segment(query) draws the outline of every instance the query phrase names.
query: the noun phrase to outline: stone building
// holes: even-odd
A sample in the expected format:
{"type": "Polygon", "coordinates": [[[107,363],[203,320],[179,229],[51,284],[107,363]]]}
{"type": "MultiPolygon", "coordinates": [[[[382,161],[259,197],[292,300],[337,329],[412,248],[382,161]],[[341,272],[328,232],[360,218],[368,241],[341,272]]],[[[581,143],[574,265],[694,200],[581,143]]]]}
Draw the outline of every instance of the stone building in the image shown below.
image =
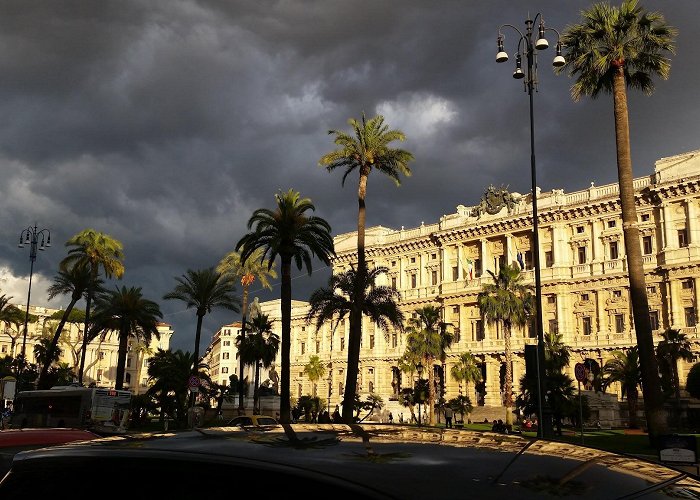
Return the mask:
{"type": "MultiPolygon", "coordinates": [[[[389,270],[382,280],[400,292],[402,308],[408,317],[417,309],[430,304],[443,307],[444,321],[451,323],[456,339],[443,366],[435,365],[435,375],[445,382],[447,400],[467,391],[449,376],[451,367],[462,352],[471,352],[480,360],[484,383],[467,390],[474,405],[501,407],[504,348],[501,329],[485,323],[475,302],[483,284],[490,279],[487,271],[497,272],[504,263],[519,265],[527,283],[534,286],[531,197],[490,187],[477,206],[458,206],[455,213],[442,216],[439,221],[408,229],[395,229],[379,226],[366,229],[366,253],[369,267],[384,266],[389,270]]],[[[558,332],[572,351],[569,374],[574,379],[573,364],[587,360],[589,364],[602,366],[614,350],[630,348],[636,344],[628,287],[627,270],[617,183],[598,186],[567,194],[561,189],[538,193],[543,322],[545,332],[558,332]]],[[[679,328],[696,346],[700,340],[696,325],[697,309],[700,298],[700,150],[658,160],[652,174],[634,179],[648,297],[655,343],[666,328],[679,328]]],[[[331,407],[341,401],[346,368],[348,321],[341,322],[334,331],[327,324],[319,331],[305,321],[309,304],[295,300],[292,314],[291,395],[313,394],[313,387],[302,370],[311,355],[318,355],[328,368],[325,379],[317,381],[317,393],[325,399],[330,393],[331,407]]],[[[398,331],[382,332],[365,317],[361,350],[359,391],[364,396],[373,391],[381,396],[391,409],[400,410],[395,402],[399,389],[412,384],[398,368],[398,360],[405,350],[405,334],[398,331]]],[[[344,271],[357,261],[355,232],[335,236],[334,273],[344,271]]],[[[528,328],[512,332],[514,389],[524,372],[524,345],[536,342],[534,330],[528,328]]],[[[278,299],[261,305],[272,318],[280,318],[278,299]]],[[[679,362],[682,386],[690,365],[679,362]]]]}
{"type": "MultiPolygon", "coordinates": [[[[159,349],[169,350],[171,337],[174,333],[170,324],[160,322],[157,327],[160,335],[160,339],[153,338],[148,346],[130,339],[126,365],[124,387],[136,394],[144,393],[148,387],[148,359],[159,349]]],[[[88,344],[83,382],[87,386],[93,382],[99,387],[114,387],[115,381],[119,342],[117,332],[110,332],[102,338],[97,338],[88,344]]],[[[50,318],[58,309],[48,308],[30,305],[29,310],[30,315],[37,316],[37,321],[28,323],[25,350],[28,362],[36,362],[34,347],[42,337],[52,336],[59,322],[50,318]]],[[[84,324],[66,323],[58,345],[62,352],[59,361],[67,363],[76,371],[79,366],[84,324]]],[[[0,358],[9,355],[15,357],[21,354],[23,338],[23,325],[0,324],[0,358]]],[[[26,305],[16,305],[22,312],[26,310],[26,305]]]]}

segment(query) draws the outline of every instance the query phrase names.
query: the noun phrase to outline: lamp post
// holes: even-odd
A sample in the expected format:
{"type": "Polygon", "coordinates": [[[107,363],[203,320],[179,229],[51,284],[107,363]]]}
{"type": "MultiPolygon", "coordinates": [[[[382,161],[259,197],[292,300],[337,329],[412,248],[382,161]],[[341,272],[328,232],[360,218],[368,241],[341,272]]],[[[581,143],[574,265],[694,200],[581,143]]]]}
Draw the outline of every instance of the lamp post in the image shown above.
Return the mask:
{"type": "Polygon", "coordinates": [[[328,386],[328,402],[327,407],[328,405],[328,412],[330,416],[331,403],[332,387],[333,376],[332,369],[332,362],[329,362],[327,366],[328,370],[328,380],[327,378],[328,386]]]}
{"type": "Polygon", "coordinates": [[[555,29],[546,27],[541,14],[537,13],[533,20],[529,18],[525,21],[526,29],[525,34],[512,24],[504,24],[499,28],[497,41],[498,49],[496,59],[498,63],[507,62],[508,56],[504,49],[505,36],[501,32],[502,28],[509,27],[516,31],[519,36],[516,57],[516,68],[513,74],[514,79],[524,79],[524,88],[529,96],[529,101],[532,193],[534,262],[536,302],[537,364],[538,400],[538,437],[545,437],[545,427],[547,423],[543,411],[546,404],[543,400],[545,375],[544,366],[545,357],[543,332],[541,283],[538,212],[537,211],[537,194],[534,125],[533,93],[537,91],[537,52],[548,48],[549,44],[545,37],[545,31],[554,31],[557,35],[556,54],[553,60],[553,67],[561,67],[567,63],[562,55],[562,45],[560,41],[560,33],[555,29]],[[522,71],[522,58],[524,54],[527,61],[527,75],[522,71]],[[534,27],[539,17],[537,39],[533,42],[534,27]]]}
{"type": "Polygon", "coordinates": [[[45,228],[39,231],[36,224],[33,227],[29,226],[21,232],[18,247],[23,249],[25,245],[29,245],[30,251],[30,270],[27,300],[23,330],[23,337],[21,354],[22,360],[22,365],[19,369],[20,373],[26,363],[26,340],[28,328],[28,320],[33,272],[34,263],[37,257],[37,249],[42,251],[51,246],[51,241],[50,230],[45,228]]]}
{"type": "Polygon", "coordinates": [[[422,399],[421,394],[421,378],[423,370],[423,365],[419,362],[417,366],[416,367],[418,374],[418,390],[417,392],[419,396],[418,405],[419,414],[418,421],[418,425],[420,426],[422,425],[421,408],[421,403],[422,399]]]}

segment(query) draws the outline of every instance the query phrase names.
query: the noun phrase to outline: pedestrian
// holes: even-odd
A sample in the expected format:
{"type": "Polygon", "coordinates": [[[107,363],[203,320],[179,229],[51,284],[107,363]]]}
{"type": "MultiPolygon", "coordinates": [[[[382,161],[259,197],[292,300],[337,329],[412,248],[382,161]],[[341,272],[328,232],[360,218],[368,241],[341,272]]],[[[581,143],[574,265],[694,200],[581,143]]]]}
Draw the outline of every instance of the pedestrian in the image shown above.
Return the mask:
{"type": "Polygon", "coordinates": [[[336,405],[334,412],[332,416],[333,423],[341,423],[341,415],[339,411],[339,407],[340,406],[336,405]]]}
{"type": "Polygon", "coordinates": [[[451,407],[447,406],[445,409],[446,428],[452,428],[453,411],[451,407]]]}
{"type": "Polygon", "coordinates": [[[388,422],[391,424],[393,424],[393,416],[391,412],[389,412],[388,418],[388,422]]]}
{"type": "Polygon", "coordinates": [[[399,415],[399,423],[402,424],[404,423],[403,415],[402,411],[399,415]]]}

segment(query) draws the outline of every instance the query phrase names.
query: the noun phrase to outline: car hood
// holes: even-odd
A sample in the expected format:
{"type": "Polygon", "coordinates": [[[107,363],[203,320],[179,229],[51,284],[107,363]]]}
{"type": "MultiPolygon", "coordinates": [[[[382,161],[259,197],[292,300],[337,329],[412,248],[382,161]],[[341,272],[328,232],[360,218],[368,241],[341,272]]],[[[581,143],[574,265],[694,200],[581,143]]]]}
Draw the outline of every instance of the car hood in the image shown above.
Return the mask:
{"type": "Polygon", "coordinates": [[[255,484],[267,493],[291,493],[292,484],[303,486],[300,493],[310,487],[328,487],[336,491],[368,498],[463,498],[468,495],[483,499],[506,495],[511,499],[548,496],[586,498],[620,498],[645,493],[645,498],[699,497],[700,483],[688,473],[648,461],[576,445],[491,433],[379,425],[284,425],[267,431],[248,431],[244,429],[212,428],[181,432],[147,434],[108,438],[57,448],[21,453],[14,458],[13,471],[16,480],[25,474],[62,466],[81,467],[115,467],[123,477],[130,477],[121,467],[129,464],[136,469],[146,467],[167,481],[169,474],[182,494],[186,486],[177,479],[209,470],[209,477],[241,477],[240,484],[228,478],[224,484],[230,493],[232,485],[255,484]],[[279,479],[279,488],[275,489],[275,478],[279,479]]]}

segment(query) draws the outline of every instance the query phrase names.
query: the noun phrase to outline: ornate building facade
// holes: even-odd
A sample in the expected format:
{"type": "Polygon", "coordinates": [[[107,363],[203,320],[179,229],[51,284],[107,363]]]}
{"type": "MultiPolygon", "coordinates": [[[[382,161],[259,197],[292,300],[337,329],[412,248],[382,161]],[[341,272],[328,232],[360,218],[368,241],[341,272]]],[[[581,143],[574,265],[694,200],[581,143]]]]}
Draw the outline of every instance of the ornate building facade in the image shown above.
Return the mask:
{"type": "MultiPolygon", "coordinates": [[[[438,222],[397,230],[379,226],[366,229],[367,265],[388,267],[383,283],[400,291],[402,308],[409,317],[415,310],[429,304],[443,307],[444,320],[452,325],[456,337],[444,366],[435,365],[435,374],[444,381],[447,400],[467,390],[448,376],[460,353],[469,351],[479,359],[484,382],[467,393],[475,405],[501,406],[504,345],[501,329],[484,322],[476,302],[483,284],[490,280],[488,271],[496,272],[505,263],[520,266],[526,283],[534,286],[531,197],[490,188],[477,206],[458,206],[455,213],[442,216],[438,222]]],[[[636,344],[628,285],[626,261],[617,183],[597,187],[592,184],[589,188],[567,194],[561,189],[538,193],[543,322],[545,332],[558,332],[572,352],[569,370],[572,379],[574,363],[585,361],[601,367],[614,350],[628,349],[636,344]]],[[[652,174],[634,180],[649,307],[655,343],[666,328],[679,328],[697,348],[700,338],[696,324],[700,293],[700,150],[658,160],[652,174]]],[[[327,364],[326,378],[316,382],[318,396],[330,395],[331,406],[341,402],[346,369],[348,322],[343,322],[333,331],[327,324],[319,331],[305,321],[309,304],[295,301],[292,320],[291,391],[293,397],[314,392],[302,369],[314,353],[327,364]]],[[[397,331],[382,332],[365,317],[363,328],[359,390],[363,396],[374,391],[391,405],[401,387],[412,385],[397,364],[405,349],[405,333],[397,331]]],[[[525,368],[524,345],[536,342],[535,332],[528,328],[512,332],[513,376],[516,392],[525,368]]],[[[355,232],[336,236],[333,272],[343,272],[357,261],[355,232]]],[[[262,304],[270,316],[279,319],[279,301],[262,304]]],[[[691,364],[679,363],[682,386],[691,364]]]]}
{"type": "MultiPolygon", "coordinates": [[[[148,389],[148,359],[159,349],[168,350],[173,332],[171,325],[167,323],[158,323],[159,339],[153,337],[149,346],[131,339],[129,342],[124,387],[139,395],[148,389]]],[[[118,355],[119,341],[117,332],[110,332],[102,338],[97,338],[88,344],[85,363],[84,385],[94,383],[99,387],[114,388],[118,355]]],[[[36,362],[34,347],[41,338],[52,337],[59,322],[50,317],[59,310],[55,309],[29,305],[29,314],[38,319],[28,324],[25,348],[26,357],[29,362],[36,362]]],[[[66,323],[58,345],[61,350],[60,362],[65,362],[76,371],[80,363],[83,324],[66,323]]],[[[14,357],[21,354],[23,338],[23,325],[0,324],[0,358],[9,355],[14,357]]],[[[17,305],[23,312],[27,305],[17,305]]]]}

